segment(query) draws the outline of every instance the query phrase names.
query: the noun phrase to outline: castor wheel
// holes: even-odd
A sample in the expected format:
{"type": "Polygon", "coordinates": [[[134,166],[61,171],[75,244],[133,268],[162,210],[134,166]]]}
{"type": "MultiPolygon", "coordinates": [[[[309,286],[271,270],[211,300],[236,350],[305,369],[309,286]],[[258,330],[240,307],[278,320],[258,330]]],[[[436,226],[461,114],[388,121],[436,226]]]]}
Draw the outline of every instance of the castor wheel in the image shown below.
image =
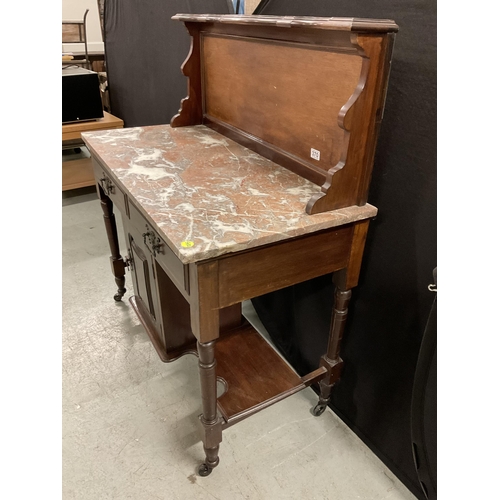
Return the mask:
{"type": "Polygon", "coordinates": [[[311,413],[315,416],[319,416],[323,414],[325,410],[327,405],[318,403],[314,408],[311,413]]]}
{"type": "Polygon", "coordinates": [[[124,288],[118,288],[117,292],[114,296],[114,300],[119,303],[122,299],[127,290],[124,288]]]}
{"type": "Polygon", "coordinates": [[[213,469],[207,466],[208,465],[204,463],[200,465],[198,469],[198,474],[203,477],[210,475],[213,469]]]}

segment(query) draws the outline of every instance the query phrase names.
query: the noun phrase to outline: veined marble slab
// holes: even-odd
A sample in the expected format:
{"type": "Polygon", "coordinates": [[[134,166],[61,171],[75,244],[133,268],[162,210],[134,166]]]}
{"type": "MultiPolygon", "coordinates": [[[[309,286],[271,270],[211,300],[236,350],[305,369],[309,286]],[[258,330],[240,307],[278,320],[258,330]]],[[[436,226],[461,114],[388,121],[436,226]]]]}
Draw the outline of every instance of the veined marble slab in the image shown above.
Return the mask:
{"type": "Polygon", "coordinates": [[[111,177],[128,195],[131,201],[149,220],[160,235],[183,263],[191,263],[267,244],[375,216],[378,209],[368,204],[362,207],[355,206],[314,215],[306,214],[305,207],[312,195],[321,191],[320,187],[212,130],[202,125],[172,128],[168,125],[118,129],[83,133],[82,137],[93,155],[110,170],[111,177]]]}

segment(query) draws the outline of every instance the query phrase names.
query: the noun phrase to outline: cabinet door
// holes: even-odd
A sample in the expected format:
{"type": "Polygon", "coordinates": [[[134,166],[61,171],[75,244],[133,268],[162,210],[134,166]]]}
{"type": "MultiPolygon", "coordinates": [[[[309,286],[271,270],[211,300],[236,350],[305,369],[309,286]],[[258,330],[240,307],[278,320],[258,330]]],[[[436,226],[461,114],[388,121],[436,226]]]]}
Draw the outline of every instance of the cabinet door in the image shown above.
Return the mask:
{"type": "Polygon", "coordinates": [[[158,303],[157,286],[157,282],[155,274],[154,259],[152,254],[142,240],[141,236],[136,231],[129,227],[127,232],[129,247],[129,253],[132,259],[132,277],[135,296],[140,298],[156,328],[158,333],[162,331],[160,319],[160,311],[158,303]]]}
{"type": "Polygon", "coordinates": [[[152,267],[150,259],[150,255],[143,250],[133,236],[129,232],[130,252],[133,262],[133,272],[134,292],[136,296],[140,298],[153,318],[156,318],[154,301],[153,299],[154,287],[152,271],[152,267]]]}

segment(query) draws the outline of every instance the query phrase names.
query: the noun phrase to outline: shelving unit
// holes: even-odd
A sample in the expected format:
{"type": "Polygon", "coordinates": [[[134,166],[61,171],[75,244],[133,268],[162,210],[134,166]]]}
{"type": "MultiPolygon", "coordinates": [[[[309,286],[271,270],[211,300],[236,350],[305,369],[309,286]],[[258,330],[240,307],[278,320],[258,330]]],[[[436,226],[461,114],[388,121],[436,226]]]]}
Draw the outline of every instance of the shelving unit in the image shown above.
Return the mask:
{"type": "Polygon", "coordinates": [[[62,191],[91,186],[95,185],[92,162],[81,136],[81,132],[120,128],[123,128],[123,120],[104,111],[104,117],[96,120],[76,123],[62,124],[62,150],[77,149],[82,150],[74,155],[63,156],[62,169],[62,191]]]}
{"type": "Polygon", "coordinates": [[[80,65],[89,69],[91,69],[90,59],[89,59],[87,39],[86,21],[89,10],[88,8],[85,12],[82,20],[62,20],[62,39],[63,43],[83,44],[85,57],[82,59],[62,60],[63,65],[80,65]]]}

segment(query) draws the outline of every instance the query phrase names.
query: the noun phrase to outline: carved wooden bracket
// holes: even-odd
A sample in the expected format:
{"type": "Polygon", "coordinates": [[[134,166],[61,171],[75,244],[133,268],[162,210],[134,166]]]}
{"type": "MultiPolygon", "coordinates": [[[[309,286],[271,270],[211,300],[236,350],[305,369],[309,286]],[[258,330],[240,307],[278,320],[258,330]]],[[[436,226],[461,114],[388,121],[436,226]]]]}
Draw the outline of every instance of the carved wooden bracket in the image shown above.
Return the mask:
{"type": "Polygon", "coordinates": [[[306,213],[313,214],[342,208],[352,205],[366,205],[375,152],[386,95],[394,35],[390,34],[385,38],[378,38],[360,35],[353,35],[359,48],[359,53],[363,58],[363,63],[360,80],[354,93],[339,114],[338,120],[339,126],[345,130],[344,147],[340,161],[328,171],[325,183],[322,186],[322,192],[315,195],[310,199],[306,207],[306,213]]]}
{"type": "Polygon", "coordinates": [[[201,77],[200,54],[200,33],[198,29],[193,28],[193,23],[186,23],[187,29],[191,36],[191,45],[189,54],[181,67],[182,72],[188,79],[188,93],[187,97],[181,100],[181,106],[178,114],[171,119],[170,126],[175,127],[198,125],[202,123],[203,114],[202,109],[202,88],[201,77]]]}

